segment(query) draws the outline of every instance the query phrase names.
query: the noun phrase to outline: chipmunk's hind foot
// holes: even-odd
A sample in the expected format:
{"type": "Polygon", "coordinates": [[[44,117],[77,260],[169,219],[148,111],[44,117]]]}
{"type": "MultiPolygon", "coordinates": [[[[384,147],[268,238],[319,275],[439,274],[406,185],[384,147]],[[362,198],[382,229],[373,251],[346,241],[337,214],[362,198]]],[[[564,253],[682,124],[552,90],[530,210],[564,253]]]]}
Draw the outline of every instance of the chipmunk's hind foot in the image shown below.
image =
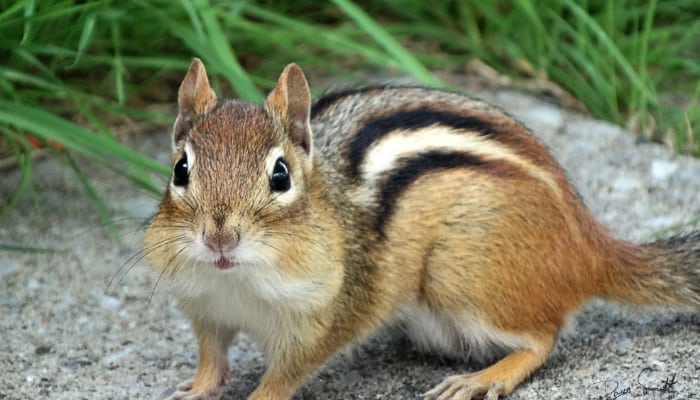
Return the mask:
{"type": "Polygon", "coordinates": [[[497,400],[500,394],[505,394],[502,382],[493,382],[490,386],[482,384],[477,380],[473,378],[475,374],[468,374],[466,375],[457,375],[448,377],[440,384],[428,392],[424,394],[426,400],[497,400]]]}
{"type": "Polygon", "coordinates": [[[549,351],[542,352],[529,349],[520,349],[513,352],[495,364],[479,372],[462,375],[450,376],[433,389],[424,394],[426,400],[475,400],[479,399],[496,400],[500,396],[509,394],[536,369],[543,364],[549,355],[549,351]]]}
{"type": "Polygon", "coordinates": [[[224,384],[204,390],[197,391],[193,390],[194,379],[189,379],[179,384],[174,392],[169,395],[165,400],[219,400],[223,394],[224,384]]]}

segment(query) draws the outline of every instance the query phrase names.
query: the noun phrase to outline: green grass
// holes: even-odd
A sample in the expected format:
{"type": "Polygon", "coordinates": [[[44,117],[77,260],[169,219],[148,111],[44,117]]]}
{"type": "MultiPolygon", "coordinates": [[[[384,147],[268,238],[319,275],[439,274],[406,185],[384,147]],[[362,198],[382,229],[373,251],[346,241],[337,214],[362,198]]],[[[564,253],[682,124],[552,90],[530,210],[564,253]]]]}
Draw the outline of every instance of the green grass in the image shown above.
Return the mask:
{"type": "Polygon", "coordinates": [[[456,1],[388,0],[377,2],[338,0],[321,3],[313,1],[115,0],[72,1],[0,0],[0,148],[15,157],[24,177],[15,193],[4,199],[0,217],[8,213],[27,192],[38,198],[31,185],[32,161],[29,134],[48,143],[61,143],[63,150],[52,152],[66,161],[76,173],[99,215],[108,218],[92,186],[73,160],[76,153],[108,167],[149,192],[160,192],[151,176],[168,174],[168,168],[120,144],[109,128],[122,119],[170,122],[174,116],[148,111],[147,104],[175,101],[178,84],[193,55],[203,59],[220,93],[259,102],[285,64],[294,60],[312,71],[324,71],[346,81],[360,81],[367,70],[378,70],[411,75],[426,85],[444,87],[429,71],[462,67],[470,60],[479,59],[512,78],[523,78],[525,64],[536,76],[555,82],[579,99],[594,115],[633,128],[645,138],[672,141],[679,151],[700,155],[700,56],[700,4],[697,0],[615,1],[598,0],[456,1]]]}

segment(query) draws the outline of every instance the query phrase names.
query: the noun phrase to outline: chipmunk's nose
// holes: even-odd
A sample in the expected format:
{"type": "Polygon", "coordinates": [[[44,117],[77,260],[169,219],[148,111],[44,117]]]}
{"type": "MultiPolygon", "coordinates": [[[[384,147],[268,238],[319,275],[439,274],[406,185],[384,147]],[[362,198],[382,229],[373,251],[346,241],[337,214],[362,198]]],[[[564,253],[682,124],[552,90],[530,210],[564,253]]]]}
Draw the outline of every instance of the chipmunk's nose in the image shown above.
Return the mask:
{"type": "Polygon", "coordinates": [[[231,212],[230,207],[220,204],[211,208],[209,219],[205,223],[202,230],[202,238],[204,243],[208,249],[215,253],[224,254],[233,250],[237,245],[240,239],[240,233],[230,216],[231,212]]]}
{"type": "Polygon", "coordinates": [[[227,232],[222,232],[218,230],[210,235],[205,234],[204,238],[204,242],[207,248],[216,253],[225,253],[234,250],[237,245],[239,241],[240,237],[239,233],[235,231],[227,232]]]}

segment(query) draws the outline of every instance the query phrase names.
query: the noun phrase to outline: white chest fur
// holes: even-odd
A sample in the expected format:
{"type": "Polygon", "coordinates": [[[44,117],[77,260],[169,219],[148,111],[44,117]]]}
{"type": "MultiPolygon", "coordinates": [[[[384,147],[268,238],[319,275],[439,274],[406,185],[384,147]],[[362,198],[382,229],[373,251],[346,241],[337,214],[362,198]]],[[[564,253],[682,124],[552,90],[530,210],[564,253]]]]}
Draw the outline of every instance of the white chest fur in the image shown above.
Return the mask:
{"type": "Polygon", "coordinates": [[[202,319],[214,324],[245,331],[249,333],[264,346],[282,342],[285,338],[297,335],[303,328],[299,323],[305,319],[298,315],[313,312],[316,307],[326,302],[324,291],[318,289],[322,282],[298,279],[285,279],[271,265],[254,265],[236,266],[231,270],[221,271],[210,265],[195,264],[181,269],[170,282],[172,289],[190,318],[202,319]]]}

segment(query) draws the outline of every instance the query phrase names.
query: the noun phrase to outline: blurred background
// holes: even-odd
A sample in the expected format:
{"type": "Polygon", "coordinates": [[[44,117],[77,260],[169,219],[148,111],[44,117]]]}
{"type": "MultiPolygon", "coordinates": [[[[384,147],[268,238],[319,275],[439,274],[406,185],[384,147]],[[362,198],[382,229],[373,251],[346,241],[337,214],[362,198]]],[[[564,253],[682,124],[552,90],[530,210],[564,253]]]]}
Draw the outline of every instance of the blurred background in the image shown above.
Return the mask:
{"type": "Polygon", "coordinates": [[[451,75],[475,75],[491,85],[517,87],[628,128],[642,140],[662,142],[679,152],[700,155],[700,17],[700,3],[696,0],[559,0],[483,1],[449,0],[319,1],[113,0],[72,1],[0,0],[0,173],[12,169],[23,171],[14,191],[0,194],[0,219],[12,212],[18,202],[42,196],[32,185],[32,163],[42,157],[59,157],[74,171],[95,208],[109,227],[109,217],[84,171],[93,163],[103,164],[142,189],[157,195],[162,185],[154,177],[167,175],[170,168],[128,147],[123,137],[151,125],[165,127],[173,121],[177,87],[192,57],[200,57],[204,62],[219,95],[260,102],[285,64],[294,61],[304,66],[316,95],[324,86],[321,82],[362,83],[368,78],[408,76],[426,85],[464,90],[448,83],[451,75]],[[87,157],[92,161],[76,163],[75,157],[87,157]]]}

